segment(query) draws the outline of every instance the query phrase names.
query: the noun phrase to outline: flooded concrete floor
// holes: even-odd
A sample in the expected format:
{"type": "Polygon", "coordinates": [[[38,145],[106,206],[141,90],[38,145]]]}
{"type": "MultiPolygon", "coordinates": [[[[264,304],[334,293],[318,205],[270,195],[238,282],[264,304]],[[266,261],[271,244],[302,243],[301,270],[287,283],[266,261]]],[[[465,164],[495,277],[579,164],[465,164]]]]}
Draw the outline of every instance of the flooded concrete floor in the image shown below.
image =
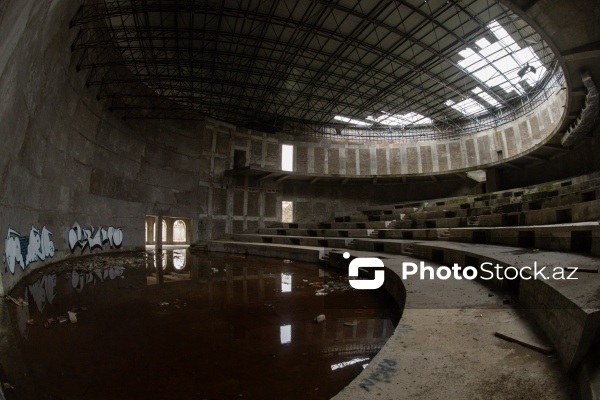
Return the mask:
{"type": "Polygon", "coordinates": [[[8,399],[257,399],[330,399],[355,378],[382,347],[398,322],[400,311],[389,306],[395,303],[385,292],[351,290],[345,279],[332,270],[324,270],[317,265],[258,257],[239,257],[207,253],[193,257],[187,250],[169,250],[161,261],[141,253],[116,256],[93,256],[65,262],[31,275],[10,294],[15,298],[22,298],[28,305],[4,304],[2,320],[9,327],[2,344],[2,379],[11,383],[15,388],[6,392],[8,399]],[[327,320],[317,324],[312,319],[323,313],[327,320]],[[69,323],[69,310],[77,322],[69,323]]]}

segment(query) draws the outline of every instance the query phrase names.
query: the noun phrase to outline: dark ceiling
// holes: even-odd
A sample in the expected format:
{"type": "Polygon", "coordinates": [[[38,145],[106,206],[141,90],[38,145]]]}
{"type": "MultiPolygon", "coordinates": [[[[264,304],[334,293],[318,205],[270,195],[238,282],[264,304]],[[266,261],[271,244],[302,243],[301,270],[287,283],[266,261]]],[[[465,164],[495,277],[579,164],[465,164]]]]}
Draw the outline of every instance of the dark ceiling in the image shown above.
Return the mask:
{"type": "MultiPolygon", "coordinates": [[[[433,121],[424,131],[441,133],[465,124],[495,123],[509,110],[522,106],[521,94],[505,92],[497,88],[488,90],[504,107],[488,107],[489,114],[482,118],[464,115],[444,103],[449,100],[457,102],[473,95],[471,90],[483,83],[457,64],[463,58],[457,53],[484,37],[493,42],[487,23],[497,20],[521,47],[531,46],[550,72],[555,59],[548,47],[532,29],[495,0],[400,0],[356,1],[345,0],[199,1],[173,0],[93,0],[81,8],[70,24],[79,30],[73,46],[78,58],[77,69],[86,71],[88,85],[98,87],[98,98],[107,99],[111,108],[122,112],[125,118],[181,118],[181,111],[192,111],[193,115],[208,116],[242,126],[265,131],[315,132],[329,129],[338,133],[359,129],[375,131],[394,129],[377,123],[363,128],[333,118],[339,116],[363,120],[370,116],[416,113],[433,121]]],[[[529,88],[528,96],[532,96],[537,88],[529,88]]]]}

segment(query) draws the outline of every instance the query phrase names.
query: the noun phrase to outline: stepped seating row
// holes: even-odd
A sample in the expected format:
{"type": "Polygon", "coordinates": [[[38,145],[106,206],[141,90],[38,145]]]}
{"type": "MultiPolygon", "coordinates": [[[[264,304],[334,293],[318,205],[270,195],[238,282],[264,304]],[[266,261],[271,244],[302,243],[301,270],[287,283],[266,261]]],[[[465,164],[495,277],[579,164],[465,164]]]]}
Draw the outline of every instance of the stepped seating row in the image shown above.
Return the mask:
{"type": "MultiPolygon", "coordinates": [[[[571,194],[577,194],[577,198],[563,201],[587,202],[599,198],[597,190],[600,185],[600,173],[597,172],[566,180],[561,180],[540,185],[516,189],[495,192],[487,194],[458,197],[443,198],[417,202],[409,202],[385,205],[359,207],[358,211],[362,211],[369,215],[374,215],[394,213],[406,213],[415,208],[419,208],[423,211],[439,211],[485,207],[497,207],[512,203],[531,203],[532,209],[545,205],[540,201],[555,197],[554,201],[559,201],[560,197],[571,194]]],[[[344,213],[337,213],[335,217],[343,217],[344,213]]],[[[549,206],[557,206],[557,204],[549,206]]]]}
{"type": "MultiPolygon", "coordinates": [[[[530,188],[528,194],[523,190],[494,193],[479,197],[448,198],[441,201],[434,200],[428,202],[400,204],[386,206],[370,207],[363,211],[370,221],[395,221],[397,228],[414,228],[418,229],[435,228],[453,228],[473,226],[524,226],[592,221],[600,219],[600,177],[595,175],[574,185],[571,181],[562,181],[540,186],[547,189],[542,190],[538,187],[530,188]],[[501,197],[502,193],[511,195],[501,197]]],[[[357,219],[356,213],[349,217],[357,219]]],[[[339,216],[335,219],[346,219],[348,218],[339,216]]]]}
{"type": "Polygon", "coordinates": [[[476,266],[481,272],[481,263],[488,262],[506,269],[513,266],[520,270],[533,263],[560,269],[578,267],[583,269],[575,274],[576,280],[533,279],[497,280],[488,283],[514,293],[522,307],[530,310],[534,319],[553,343],[567,371],[596,370],[595,360],[590,361],[590,350],[600,339],[600,299],[597,294],[600,281],[600,259],[593,256],[600,256],[600,175],[596,174],[541,186],[466,198],[454,198],[426,202],[397,204],[384,207],[371,207],[348,213],[338,213],[330,222],[281,224],[252,233],[235,234],[225,239],[208,242],[209,250],[277,257],[312,262],[318,261],[347,268],[348,261],[341,256],[347,250],[354,257],[374,255],[381,258],[408,257],[412,260],[427,260],[444,265],[476,266]]]}
{"type": "Polygon", "coordinates": [[[319,237],[305,236],[294,236],[251,234],[235,234],[231,236],[231,240],[238,242],[253,243],[257,243],[291,245],[304,246],[327,247],[347,248],[356,239],[348,238],[319,237]]]}

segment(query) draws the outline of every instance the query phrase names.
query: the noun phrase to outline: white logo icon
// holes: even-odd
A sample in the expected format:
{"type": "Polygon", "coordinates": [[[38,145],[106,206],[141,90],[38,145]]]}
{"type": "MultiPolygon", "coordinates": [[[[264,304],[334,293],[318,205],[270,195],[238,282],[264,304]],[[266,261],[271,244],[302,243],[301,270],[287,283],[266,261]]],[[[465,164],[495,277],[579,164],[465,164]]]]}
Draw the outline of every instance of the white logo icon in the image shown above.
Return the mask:
{"type": "MultiPolygon", "coordinates": [[[[367,257],[360,257],[352,260],[349,265],[349,277],[359,277],[359,268],[369,268],[373,267],[380,268],[384,268],[384,264],[383,261],[377,258],[367,257]]],[[[350,279],[349,282],[352,287],[356,289],[378,289],[384,284],[384,269],[379,269],[374,272],[374,279],[368,280],[362,280],[350,279]]],[[[342,255],[346,259],[350,258],[350,254],[346,252],[342,255]]]]}

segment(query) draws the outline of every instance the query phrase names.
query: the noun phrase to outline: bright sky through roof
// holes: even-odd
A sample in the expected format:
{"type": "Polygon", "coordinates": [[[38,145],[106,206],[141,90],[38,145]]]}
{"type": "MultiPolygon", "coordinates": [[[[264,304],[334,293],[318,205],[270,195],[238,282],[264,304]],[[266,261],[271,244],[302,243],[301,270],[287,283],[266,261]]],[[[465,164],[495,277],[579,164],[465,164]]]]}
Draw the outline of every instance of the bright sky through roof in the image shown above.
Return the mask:
{"type": "MultiPolygon", "coordinates": [[[[480,50],[476,51],[468,47],[458,53],[464,58],[458,64],[488,87],[493,88],[498,86],[508,93],[515,91],[520,95],[526,92],[521,82],[526,82],[529,86],[533,86],[546,74],[546,69],[531,47],[521,48],[498,22],[494,20],[486,26],[497,40],[493,44],[485,38],[478,39],[475,43],[480,50]],[[519,76],[519,71],[529,64],[534,70],[528,69],[524,76],[519,76]]],[[[467,98],[460,102],[448,101],[445,104],[468,116],[473,116],[486,112],[485,107],[479,102],[473,99],[467,98]]],[[[478,86],[471,91],[489,106],[497,107],[501,104],[491,95],[478,86]]]]}
{"type": "MultiPolygon", "coordinates": [[[[507,93],[516,92],[520,95],[525,93],[524,83],[532,87],[544,76],[547,70],[531,47],[521,48],[498,22],[494,20],[487,25],[488,31],[497,39],[492,43],[486,38],[481,38],[476,41],[476,49],[468,47],[457,53],[464,58],[457,64],[482,83],[484,87],[477,86],[471,91],[480,101],[470,98],[465,98],[458,102],[450,100],[444,103],[467,116],[474,116],[487,113],[487,107],[498,107],[502,104],[488,90],[499,86],[507,93]],[[529,68],[523,76],[519,76],[519,71],[528,65],[534,69],[529,68]]],[[[383,125],[394,126],[419,125],[425,125],[433,123],[431,119],[415,112],[409,112],[405,114],[390,114],[382,111],[382,115],[375,117],[369,115],[366,119],[383,125]]],[[[342,116],[335,116],[333,119],[359,126],[371,126],[369,122],[342,116]]]]}
{"type": "Polygon", "coordinates": [[[506,92],[516,91],[522,95],[525,90],[519,82],[525,80],[530,86],[534,86],[546,73],[546,69],[531,47],[521,49],[504,28],[497,21],[492,21],[487,27],[498,41],[491,43],[485,38],[479,39],[476,43],[479,48],[477,52],[470,48],[464,49],[458,53],[465,59],[457,63],[464,68],[490,88],[499,86],[506,92]],[[535,68],[535,72],[529,71],[522,78],[518,74],[519,70],[527,64],[535,68]]]}

